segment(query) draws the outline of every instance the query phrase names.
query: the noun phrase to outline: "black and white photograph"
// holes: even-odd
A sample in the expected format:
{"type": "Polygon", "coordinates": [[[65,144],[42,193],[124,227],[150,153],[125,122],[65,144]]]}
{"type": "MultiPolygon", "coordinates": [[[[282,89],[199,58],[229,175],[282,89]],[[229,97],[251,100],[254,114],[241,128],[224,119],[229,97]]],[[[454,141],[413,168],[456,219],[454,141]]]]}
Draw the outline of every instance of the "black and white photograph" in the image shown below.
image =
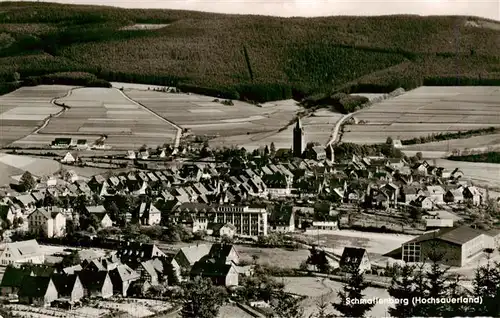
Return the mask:
{"type": "Polygon", "coordinates": [[[33,0],[29,1],[0,1],[0,318],[319,318],[500,317],[500,0],[33,0]]]}

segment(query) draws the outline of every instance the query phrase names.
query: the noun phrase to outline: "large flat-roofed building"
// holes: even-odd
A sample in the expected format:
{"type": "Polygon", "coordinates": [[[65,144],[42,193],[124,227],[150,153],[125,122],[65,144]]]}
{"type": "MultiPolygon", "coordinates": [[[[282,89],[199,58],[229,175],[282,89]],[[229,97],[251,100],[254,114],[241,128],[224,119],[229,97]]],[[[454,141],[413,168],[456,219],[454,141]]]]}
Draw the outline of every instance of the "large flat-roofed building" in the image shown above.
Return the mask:
{"type": "Polygon", "coordinates": [[[236,229],[236,235],[250,237],[263,235],[267,236],[268,220],[268,213],[266,208],[261,207],[226,205],[211,205],[196,203],[183,203],[174,210],[174,217],[177,222],[192,222],[193,226],[193,231],[206,230],[209,223],[215,223],[232,224],[236,229]]]}
{"type": "Polygon", "coordinates": [[[496,242],[498,234],[495,232],[487,232],[465,226],[461,227],[447,228],[429,232],[422,235],[403,244],[401,250],[401,256],[403,261],[412,263],[419,262],[430,261],[429,256],[434,252],[443,256],[439,262],[446,265],[461,267],[467,264],[481,254],[488,248],[495,248],[497,244],[496,242]]]}

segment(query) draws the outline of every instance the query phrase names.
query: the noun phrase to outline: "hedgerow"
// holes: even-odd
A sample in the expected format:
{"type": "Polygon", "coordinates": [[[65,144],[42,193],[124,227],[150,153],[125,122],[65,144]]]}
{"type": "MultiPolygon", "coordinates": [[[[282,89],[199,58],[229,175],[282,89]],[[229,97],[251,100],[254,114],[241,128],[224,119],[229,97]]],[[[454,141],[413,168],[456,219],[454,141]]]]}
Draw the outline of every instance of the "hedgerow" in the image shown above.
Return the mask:
{"type": "Polygon", "coordinates": [[[499,39],[500,31],[466,26],[467,17],[430,17],[408,16],[295,18],[283,18],[259,16],[243,16],[168,10],[143,10],[28,2],[2,2],[0,6],[0,31],[4,44],[0,45],[0,75],[18,72],[23,78],[58,72],[88,72],[108,81],[136,82],[159,85],[180,85],[186,90],[232,99],[237,96],[259,102],[292,97],[298,99],[315,94],[327,96],[338,93],[373,92],[388,93],[399,87],[411,89],[421,85],[451,85],[456,75],[461,78],[459,85],[498,85],[500,77],[499,39]],[[156,30],[120,30],[124,26],[136,23],[161,23],[169,26],[156,30]],[[461,34],[459,45],[455,42],[457,28],[461,34]]]}
{"type": "Polygon", "coordinates": [[[401,140],[402,145],[410,145],[427,143],[431,142],[448,140],[455,139],[464,139],[476,136],[479,136],[489,134],[494,134],[499,132],[499,129],[495,127],[490,127],[486,128],[464,131],[445,133],[432,134],[428,136],[424,137],[418,137],[411,139],[401,140]]]}
{"type": "Polygon", "coordinates": [[[500,152],[485,152],[487,153],[458,156],[452,156],[448,157],[449,160],[458,161],[474,162],[491,163],[500,163],[500,152]]]}
{"type": "Polygon", "coordinates": [[[43,84],[48,85],[52,85],[56,84],[63,85],[82,86],[91,87],[105,87],[109,88],[113,86],[107,81],[98,78],[93,74],[81,72],[67,72],[65,73],[58,73],[50,74],[39,76],[33,76],[29,77],[24,80],[24,85],[30,86],[41,85],[43,84]]]}

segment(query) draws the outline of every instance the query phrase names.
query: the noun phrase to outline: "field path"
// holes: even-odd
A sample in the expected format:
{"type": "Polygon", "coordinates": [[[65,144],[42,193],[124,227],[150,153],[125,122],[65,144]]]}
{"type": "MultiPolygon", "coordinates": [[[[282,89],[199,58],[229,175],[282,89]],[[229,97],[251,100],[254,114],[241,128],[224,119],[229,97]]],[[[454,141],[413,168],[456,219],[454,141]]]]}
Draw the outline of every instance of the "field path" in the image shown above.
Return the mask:
{"type": "Polygon", "coordinates": [[[32,134],[38,134],[40,130],[44,129],[48,124],[52,118],[57,117],[58,117],[66,111],[69,107],[65,106],[62,106],[56,103],[57,100],[63,98],[69,97],[74,89],[81,88],[79,87],[73,87],[63,96],[61,96],[55,97],[51,99],[50,103],[54,105],[62,108],[59,112],[53,115],[49,115],[40,126],[33,131],[32,134]]]}
{"type": "Polygon", "coordinates": [[[173,122],[163,117],[142,104],[134,100],[127,95],[121,90],[117,89],[125,98],[134,104],[140,107],[146,111],[153,115],[177,129],[176,135],[174,143],[174,148],[176,149],[179,147],[182,134],[182,127],[181,127],[173,122]]]}
{"type": "Polygon", "coordinates": [[[343,123],[349,119],[353,116],[354,116],[355,112],[343,116],[335,125],[329,141],[327,142],[327,146],[331,145],[333,146],[340,141],[339,134],[340,129],[343,123]]]}

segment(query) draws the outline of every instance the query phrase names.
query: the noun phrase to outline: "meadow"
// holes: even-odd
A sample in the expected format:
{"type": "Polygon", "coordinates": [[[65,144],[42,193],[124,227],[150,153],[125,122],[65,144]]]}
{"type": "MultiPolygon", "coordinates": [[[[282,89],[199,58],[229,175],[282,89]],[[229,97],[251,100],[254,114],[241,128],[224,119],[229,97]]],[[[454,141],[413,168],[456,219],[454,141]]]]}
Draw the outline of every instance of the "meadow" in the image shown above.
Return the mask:
{"type": "Polygon", "coordinates": [[[430,85],[454,85],[460,76],[460,85],[494,83],[498,86],[500,75],[500,44],[498,22],[490,21],[486,25],[481,18],[457,16],[423,17],[413,16],[287,18],[219,14],[169,10],[142,10],[27,2],[2,2],[0,9],[0,77],[6,82],[12,81],[12,74],[18,72],[22,78],[57,72],[90,72],[105,80],[178,86],[184,90],[207,95],[222,95],[227,98],[259,101],[282,100],[333,91],[387,93],[398,87],[413,88],[426,83],[430,85]],[[454,40],[460,31],[460,42],[454,40]]]}
{"type": "Polygon", "coordinates": [[[216,101],[211,97],[194,94],[170,93],[129,89],[124,89],[125,94],[142,105],[187,130],[192,134],[216,138],[215,143],[226,144],[243,144],[255,134],[274,132],[286,125],[294,118],[296,113],[301,108],[292,101],[286,101],[261,105],[263,107],[240,101],[233,101],[234,105],[225,105],[221,103],[223,99],[216,101]]]}
{"type": "Polygon", "coordinates": [[[103,135],[107,135],[106,144],[115,149],[131,150],[140,148],[144,144],[151,147],[161,146],[166,143],[172,143],[178,130],[167,122],[141,106],[134,103],[125,97],[119,90],[110,88],[78,88],[73,90],[69,96],[57,100],[58,104],[70,107],[59,116],[51,118],[46,126],[41,129],[36,135],[32,135],[13,144],[14,146],[21,145],[34,145],[38,146],[42,144],[49,145],[54,138],[59,137],[86,138],[90,144],[103,135]]]}
{"type": "Polygon", "coordinates": [[[39,126],[43,124],[46,118],[61,111],[62,108],[51,103],[52,99],[57,97],[61,97],[67,94],[71,87],[55,85],[52,86],[46,85],[34,87],[24,87],[5,95],[0,96],[0,147],[6,146],[16,140],[26,136],[32,132],[39,126]]]}
{"type": "MultiPolygon", "coordinates": [[[[419,137],[425,137],[432,134],[473,130],[481,128],[500,127],[500,88],[491,86],[443,87],[435,87],[423,86],[396,97],[382,101],[355,114],[360,123],[345,126],[342,141],[352,143],[365,144],[384,143],[388,137],[404,140],[419,137]]],[[[475,137],[475,141],[484,139],[487,144],[492,142],[489,135],[475,137]]],[[[410,146],[412,150],[420,149],[424,144],[410,146]]],[[[447,148],[448,142],[443,142],[439,144],[447,148]]],[[[447,150],[445,149],[432,149],[436,150],[447,150]]],[[[466,138],[461,142],[466,142],[466,138]]]]}

